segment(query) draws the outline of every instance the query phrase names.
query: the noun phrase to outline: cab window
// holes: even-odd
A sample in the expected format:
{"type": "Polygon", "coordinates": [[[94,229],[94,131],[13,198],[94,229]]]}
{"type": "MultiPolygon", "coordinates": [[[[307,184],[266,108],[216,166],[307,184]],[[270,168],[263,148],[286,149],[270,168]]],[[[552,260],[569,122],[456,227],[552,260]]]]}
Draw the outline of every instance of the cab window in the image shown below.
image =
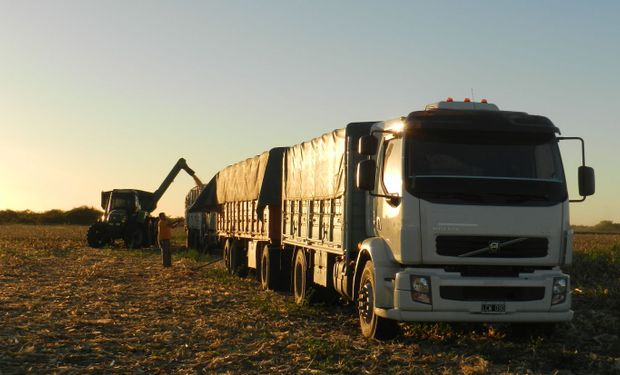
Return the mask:
{"type": "Polygon", "coordinates": [[[402,144],[401,139],[393,139],[386,142],[384,147],[382,183],[384,191],[389,194],[399,194],[402,186],[402,144]]]}

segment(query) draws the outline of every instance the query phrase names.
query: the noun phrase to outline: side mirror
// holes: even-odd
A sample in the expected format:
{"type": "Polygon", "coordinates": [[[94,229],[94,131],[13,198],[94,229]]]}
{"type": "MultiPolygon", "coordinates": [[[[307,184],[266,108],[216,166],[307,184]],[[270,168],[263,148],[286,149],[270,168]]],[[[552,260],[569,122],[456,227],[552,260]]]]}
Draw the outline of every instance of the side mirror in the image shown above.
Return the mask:
{"type": "Polygon", "coordinates": [[[580,166],[578,169],[578,178],[579,194],[584,197],[593,195],[595,192],[595,178],[594,169],[590,167],[586,166],[580,166]]]}
{"type": "Polygon", "coordinates": [[[371,156],[375,155],[377,152],[378,144],[378,140],[374,136],[370,135],[366,135],[361,137],[358,142],[358,152],[360,155],[371,156]]]}
{"type": "Polygon", "coordinates": [[[375,177],[376,165],[374,160],[363,160],[358,163],[356,173],[356,187],[361,190],[370,191],[374,190],[375,182],[375,177]]]}

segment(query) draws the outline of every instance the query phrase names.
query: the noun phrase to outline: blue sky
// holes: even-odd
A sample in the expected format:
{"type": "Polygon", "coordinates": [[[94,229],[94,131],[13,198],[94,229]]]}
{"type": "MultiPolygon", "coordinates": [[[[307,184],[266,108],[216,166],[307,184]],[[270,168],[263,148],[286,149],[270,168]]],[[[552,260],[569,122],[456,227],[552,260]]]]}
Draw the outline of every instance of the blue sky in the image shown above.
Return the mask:
{"type": "MultiPolygon", "coordinates": [[[[571,205],[572,223],[592,224],[604,219],[620,221],[620,199],[616,196],[620,180],[617,149],[618,129],[620,38],[620,2],[522,1],[415,2],[411,1],[223,1],[110,1],[0,2],[0,125],[4,141],[0,151],[0,208],[44,210],[98,204],[100,190],[124,187],[154,190],[178,158],[183,156],[204,181],[225,166],[275,146],[292,145],[355,121],[381,120],[403,115],[449,96],[484,98],[507,110],[518,110],[549,116],[566,136],[582,136],[587,141],[587,162],[597,170],[597,194],[584,203],[571,205]]],[[[160,209],[181,215],[183,199],[193,180],[181,174],[160,203],[160,209]]],[[[573,194],[579,150],[576,144],[562,147],[573,194]]]]}

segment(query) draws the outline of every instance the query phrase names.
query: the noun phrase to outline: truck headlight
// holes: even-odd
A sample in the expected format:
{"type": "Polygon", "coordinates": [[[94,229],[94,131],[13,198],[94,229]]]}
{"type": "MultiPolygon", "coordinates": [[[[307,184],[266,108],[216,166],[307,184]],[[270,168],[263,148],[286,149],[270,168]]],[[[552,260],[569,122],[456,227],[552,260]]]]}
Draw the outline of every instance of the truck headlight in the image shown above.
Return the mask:
{"type": "Polygon", "coordinates": [[[554,278],[552,290],[552,297],[551,304],[554,305],[564,302],[566,299],[568,288],[568,279],[564,277],[554,278]]]}
{"type": "Polygon", "coordinates": [[[431,283],[429,277],[424,276],[410,275],[411,285],[411,296],[414,301],[423,303],[427,304],[431,304],[431,283]]]}

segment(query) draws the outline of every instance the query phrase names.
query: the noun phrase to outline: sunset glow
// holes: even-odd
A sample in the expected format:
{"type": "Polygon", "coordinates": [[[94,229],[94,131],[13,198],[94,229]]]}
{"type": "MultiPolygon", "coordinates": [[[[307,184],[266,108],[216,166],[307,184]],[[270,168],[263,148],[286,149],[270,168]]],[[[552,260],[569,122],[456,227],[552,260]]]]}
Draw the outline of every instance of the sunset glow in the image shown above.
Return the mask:
{"type": "MultiPolygon", "coordinates": [[[[491,4],[484,2],[433,4],[398,2],[391,4],[345,2],[195,2],[182,7],[172,3],[120,2],[19,2],[6,2],[0,6],[0,123],[4,143],[0,150],[0,209],[30,210],[67,209],[83,205],[99,207],[100,191],[124,187],[154,191],[178,157],[185,157],[203,183],[224,167],[273,147],[292,145],[356,121],[377,121],[402,116],[445,98],[489,98],[503,110],[525,111],[550,117],[566,136],[577,135],[585,138],[588,163],[596,169],[597,193],[583,203],[571,205],[571,218],[575,224],[593,224],[605,219],[620,221],[620,202],[617,198],[618,174],[615,142],[620,134],[611,103],[619,102],[617,65],[619,37],[616,16],[620,10],[619,3],[575,4],[566,7],[530,2],[491,4]]],[[[174,215],[182,215],[184,198],[195,182],[187,176],[179,176],[160,202],[159,208],[174,215]]],[[[581,151],[571,145],[561,145],[571,196],[577,195],[576,171],[581,151]]]]}

